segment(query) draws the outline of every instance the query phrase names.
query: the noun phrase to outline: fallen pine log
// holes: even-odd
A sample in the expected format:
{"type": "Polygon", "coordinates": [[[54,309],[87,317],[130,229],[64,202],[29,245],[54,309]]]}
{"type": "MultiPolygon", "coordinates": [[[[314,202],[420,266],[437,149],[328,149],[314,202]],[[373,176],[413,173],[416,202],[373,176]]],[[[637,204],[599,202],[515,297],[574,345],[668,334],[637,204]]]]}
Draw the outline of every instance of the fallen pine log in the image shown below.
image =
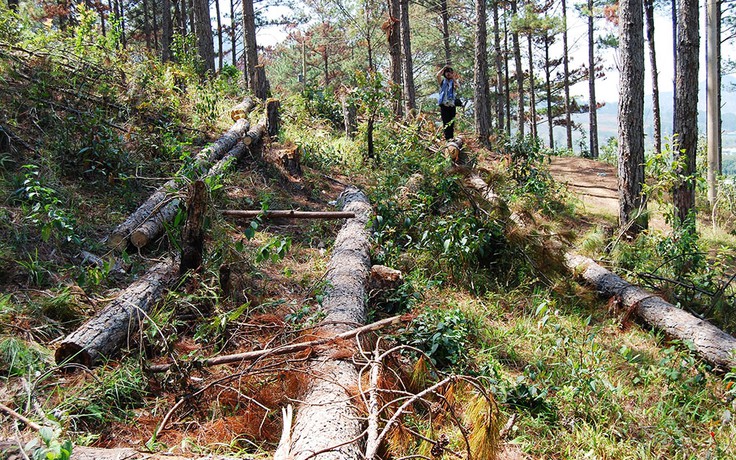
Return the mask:
{"type": "Polygon", "coordinates": [[[457,137],[457,138],[450,140],[445,147],[445,154],[449,156],[453,163],[459,163],[461,159],[461,155],[463,152],[463,146],[464,142],[461,137],[457,137]]]}
{"type": "Polygon", "coordinates": [[[261,121],[251,128],[246,134],[243,139],[243,143],[247,146],[258,144],[262,139],[266,132],[265,122],[261,121]]]}
{"type": "Polygon", "coordinates": [[[255,108],[256,104],[251,97],[246,97],[243,101],[231,109],[230,114],[233,121],[236,121],[240,119],[244,119],[248,117],[249,113],[255,108]]]}
{"type": "MultiPolygon", "coordinates": [[[[631,308],[636,315],[649,326],[662,330],[667,336],[685,342],[691,342],[697,354],[714,366],[724,369],[736,368],[736,339],[708,322],[670,304],[663,299],[631,284],[597,264],[592,259],[567,251],[565,258],[567,268],[574,273],[578,273],[588,283],[592,285],[602,294],[609,297],[618,296],[626,308],[631,308]]],[[[481,180],[485,186],[481,186],[479,190],[485,190],[485,194],[492,197],[499,197],[481,180]]],[[[519,226],[523,226],[523,220],[516,214],[511,214],[511,220],[519,226]]],[[[494,201],[497,206],[503,205],[500,197],[494,201]]],[[[475,185],[481,185],[476,179],[475,185]]]]}
{"type": "MultiPolygon", "coordinates": [[[[358,441],[363,433],[363,423],[348,388],[358,384],[359,374],[350,358],[353,351],[348,349],[333,357],[328,353],[323,352],[310,362],[309,373],[312,379],[296,411],[291,435],[284,434],[279,446],[291,446],[280,450],[284,457],[295,460],[304,460],[314,458],[318,460],[347,459],[360,459],[362,454],[358,441]]],[[[349,329],[349,324],[362,324],[365,320],[366,283],[370,270],[369,235],[366,229],[371,209],[366,194],[350,186],[341,196],[344,211],[356,212],[356,217],[347,221],[337,235],[326,275],[328,285],[323,306],[326,316],[322,326],[316,332],[319,336],[336,335],[349,329]]]]}
{"type": "Polygon", "coordinates": [[[147,273],[124,290],[107,306],[63,340],[55,352],[56,364],[77,363],[91,367],[104,358],[113,356],[126,344],[137,330],[141,321],[178,277],[179,263],[172,258],[168,258],[152,267],[147,273]]]}
{"type": "Polygon", "coordinates": [[[355,218],[355,212],[333,211],[306,211],[284,210],[223,210],[222,215],[231,217],[242,218],[251,218],[260,217],[265,219],[284,218],[309,219],[328,219],[355,218]]]}
{"type": "MultiPolygon", "coordinates": [[[[161,207],[171,192],[178,191],[182,182],[182,178],[173,178],[160,187],[124,221],[111,232],[107,239],[107,246],[113,249],[123,250],[127,244],[132,233],[156,211],[161,207]]],[[[247,119],[238,119],[227,132],[211,145],[205,148],[197,155],[195,169],[202,172],[206,171],[211,163],[218,160],[228,153],[249,129],[249,123],[247,119]]]]}
{"type": "MultiPolygon", "coordinates": [[[[235,354],[218,356],[192,362],[193,367],[209,367],[217,365],[239,363],[247,361],[252,361],[266,357],[277,356],[294,353],[308,349],[328,345],[350,339],[368,332],[372,332],[391,325],[394,325],[411,320],[408,315],[389,317],[388,318],[335,335],[305,342],[296,343],[268,349],[257,350],[235,354]]],[[[158,364],[147,367],[149,371],[155,373],[167,372],[173,364],[158,364]]]]}
{"type": "Polygon", "coordinates": [[[674,306],[663,299],[629,283],[587,257],[568,253],[566,259],[568,268],[578,275],[605,297],[614,297],[650,326],[663,331],[668,337],[692,344],[696,353],[708,362],[724,370],[728,370],[736,367],[736,338],[722,331],[707,321],[698,318],[688,312],[674,306]]]}
{"type": "MultiPolygon", "coordinates": [[[[178,212],[181,201],[181,197],[175,197],[161,204],[149,214],[148,218],[130,232],[130,241],[136,248],[143,248],[164,233],[165,224],[171,223],[178,212]]],[[[245,151],[245,147],[241,144],[237,144],[229,151],[227,155],[218,161],[204,177],[210,177],[223,172],[226,166],[238,161],[242,156],[245,151]]]]}

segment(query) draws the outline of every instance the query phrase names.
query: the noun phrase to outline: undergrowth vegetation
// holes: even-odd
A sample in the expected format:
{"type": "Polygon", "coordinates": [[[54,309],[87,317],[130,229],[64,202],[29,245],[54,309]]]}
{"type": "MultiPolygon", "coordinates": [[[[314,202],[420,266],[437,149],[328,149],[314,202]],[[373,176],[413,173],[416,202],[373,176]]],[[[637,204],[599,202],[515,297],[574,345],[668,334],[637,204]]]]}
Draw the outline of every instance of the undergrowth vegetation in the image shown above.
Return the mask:
{"type": "MultiPolygon", "coordinates": [[[[11,140],[8,152],[0,152],[0,252],[0,383],[4,401],[47,426],[35,442],[57,458],[68,458],[70,444],[112,447],[137,442],[136,448],[181,453],[224,453],[259,458],[274,450],[281,427],[280,408],[297,401],[307,384],[309,350],[283,361],[271,356],[256,362],[206,370],[194,364],[196,358],[272,347],[308,337],[324,317],[325,273],[330,247],[341,222],[285,224],[259,218],[239,223],[225,220],[215,209],[328,209],[346,183],[358,184],[368,192],[374,212],[370,225],[372,263],[401,269],[404,284],[370,300],[370,319],[406,313],[402,326],[381,333],[391,371],[382,381],[381,391],[396,398],[384,407],[394,411],[410,391],[415,394],[445,380],[434,395],[417,402],[386,436],[385,458],[439,455],[446,449],[486,460],[505,443],[535,458],[733,458],[735,454],[736,372],[716,373],[687,345],[642,328],[570,279],[563,267],[564,245],[578,241],[586,231],[566,193],[548,172],[549,153],[534,139],[497,137],[491,149],[481,148],[467,136],[468,164],[455,166],[440,150],[438,116],[428,112],[397,121],[388,109],[397,100],[378,75],[355,73],[354,91],[346,96],[358,113],[355,132],[344,134],[340,99],[331,91],[309,87],[282,100],[283,129],[269,147],[298,151],[305,171],[298,182],[256,157],[229,174],[208,179],[207,246],[202,267],[186,276],[149,315],[118,356],[96,368],[64,373],[54,364],[54,344],[104,305],[164,253],[178,251],[182,212],[155,248],[114,254],[104,250],[103,236],[170,175],[191,181],[194,155],[211,136],[226,129],[225,111],[242,97],[240,71],[228,66],[215,77],[200,78],[188,37],[177,37],[173,49],[178,62],[163,64],[141,50],[119,48],[114,32],[103,38],[93,30],[82,11],[81,21],[65,35],[49,30],[39,34],[0,17],[0,128],[11,140]],[[470,174],[478,174],[507,204],[494,206],[466,184],[470,174]],[[172,363],[166,373],[149,373],[152,363],[172,363]],[[104,255],[93,263],[82,251],[104,255]]],[[[631,242],[592,229],[582,247],[679,304],[734,331],[733,241],[714,249],[691,222],[667,233],[648,232],[631,242]]],[[[649,193],[668,190],[668,176],[663,172],[649,193]]],[[[734,212],[727,187],[717,209],[734,212]]],[[[23,428],[14,422],[0,432],[10,439],[23,428]]]]}

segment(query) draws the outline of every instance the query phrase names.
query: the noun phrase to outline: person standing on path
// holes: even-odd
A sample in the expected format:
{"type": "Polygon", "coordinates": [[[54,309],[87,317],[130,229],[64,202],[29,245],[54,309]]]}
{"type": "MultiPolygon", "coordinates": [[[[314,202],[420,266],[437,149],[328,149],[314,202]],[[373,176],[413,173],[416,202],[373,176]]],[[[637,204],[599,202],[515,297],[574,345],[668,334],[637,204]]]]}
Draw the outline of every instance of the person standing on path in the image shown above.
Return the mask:
{"type": "Polygon", "coordinates": [[[459,87],[458,76],[451,67],[446,65],[437,73],[436,77],[440,88],[438,100],[445,139],[448,140],[454,138],[454,127],[456,112],[456,92],[459,87]]]}

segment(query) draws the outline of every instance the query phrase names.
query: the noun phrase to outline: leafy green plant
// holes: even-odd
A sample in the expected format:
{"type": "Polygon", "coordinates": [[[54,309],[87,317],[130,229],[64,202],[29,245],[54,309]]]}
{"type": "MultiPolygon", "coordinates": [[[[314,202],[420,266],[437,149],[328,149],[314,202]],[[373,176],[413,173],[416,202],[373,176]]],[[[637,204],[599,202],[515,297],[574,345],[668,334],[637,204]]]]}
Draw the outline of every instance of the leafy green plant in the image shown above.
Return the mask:
{"type": "Polygon", "coordinates": [[[256,264],[270,259],[272,262],[276,262],[284,258],[289,250],[292,242],[290,237],[277,236],[272,238],[258,249],[256,253],[256,264]]]}
{"type": "Polygon", "coordinates": [[[80,242],[75,230],[75,220],[64,208],[56,190],[42,183],[39,167],[32,164],[26,164],[21,167],[25,171],[22,187],[15,191],[15,196],[22,200],[24,211],[27,219],[39,228],[43,241],[49,241],[53,236],[63,241],[71,241],[80,242]]]}
{"type": "Polygon", "coordinates": [[[39,430],[40,443],[39,438],[35,438],[27,443],[24,447],[24,451],[30,452],[32,460],[70,460],[73,448],[73,445],[69,439],[61,441],[60,437],[61,433],[59,428],[53,428],[45,426],[39,430]]]}
{"type": "Polygon", "coordinates": [[[44,368],[46,364],[47,356],[42,353],[38,347],[29,344],[19,338],[11,337],[0,338],[0,375],[9,376],[7,377],[31,375],[36,371],[44,368]]]}
{"type": "Polygon", "coordinates": [[[430,309],[420,314],[402,334],[403,342],[418,348],[427,354],[435,365],[441,368],[463,365],[468,355],[468,348],[473,330],[473,322],[458,308],[444,310],[440,309],[430,309]]]}

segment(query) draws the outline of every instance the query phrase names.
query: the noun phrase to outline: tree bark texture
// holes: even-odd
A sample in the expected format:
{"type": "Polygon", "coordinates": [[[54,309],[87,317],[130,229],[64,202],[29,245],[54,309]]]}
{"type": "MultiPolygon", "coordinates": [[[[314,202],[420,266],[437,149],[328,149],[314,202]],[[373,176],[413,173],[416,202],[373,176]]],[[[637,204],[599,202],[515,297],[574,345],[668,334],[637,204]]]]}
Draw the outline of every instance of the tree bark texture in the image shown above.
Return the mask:
{"type": "Polygon", "coordinates": [[[254,11],[253,0],[242,0],[243,7],[244,47],[244,76],[247,88],[255,94],[255,74],[258,61],[255,25],[255,15],[254,11]]]}
{"type": "Polygon", "coordinates": [[[605,297],[617,297],[622,303],[624,307],[633,309],[634,313],[649,325],[662,331],[669,337],[685,342],[691,342],[696,352],[708,362],[725,370],[736,367],[736,339],[717,328],[708,322],[700,319],[670,304],[659,297],[651,294],[640,288],[632,285],[594,262],[593,260],[586,257],[567,254],[567,266],[581,276],[588,283],[594,286],[605,297]]]}
{"type": "Polygon", "coordinates": [[[588,0],[588,61],[589,73],[588,77],[589,89],[589,140],[590,154],[591,158],[598,158],[599,154],[598,144],[597,111],[597,105],[595,87],[595,58],[594,35],[594,4],[593,0],[588,0]]]}
{"type": "MultiPolygon", "coordinates": [[[[388,0],[388,18],[384,31],[386,34],[388,43],[390,60],[390,84],[401,89],[402,81],[401,40],[400,17],[400,7],[399,0],[388,0]]],[[[403,106],[400,96],[393,106],[394,113],[397,117],[401,117],[403,113],[403,106]]]]}
{"type": "Polygon", "coordinates": [[[215,1],[216,17],[217,28],[218,48],[218,69],[221,71],[223,67],[224,63],[223,36],[222,17],[220,9],[220,5],[219,1],[215,1]]]}
{"type": "MultiPolygon", "coordinates": [[[[363,430],[359,412],[352,402],[353,396],[348,387],[357,386],[359,376],[356,368],[350,359],[331,358],[329,354],[324,353],[312,361],[310,373],[314,376],[297,410],[291,441],[290,458],[301,460],[312,458],[319,460],[361,459],[361,450],[357,441],[363,430]]],[[[371,269],[369,253],[369,234],[366,228],[371,211],[367,197],[358,189],[349,186],[340,197],[344,211],[355,212],[356,217],[347,221],[337,235],[326,275],[328,283],[323,307],[326,313],[323,324],[317,331],[317,335],[335,335],[348,330],[355,324],[363,324],[366,318],[365,301],[367,294],[365,285],[371,269]]]]}
{"type": "MultiPolygon", "coordinates": [[[[115,228],[108,237],[107,244],[111,249],[123,250],[129,241],[131,234],[147,220],[155,210],[161,207],[161,203],[166,199],[170,191],[179,189],[179,183],[178,179],[172,179],[158,189],[134,212],[122,223],[115,228]]],[[[197,157],[197,170],[206,170],[209,164],[217,160],[230,150],[245,133],[249,125],[247,119],[239,120],[220,138],[214,143],[202,150],[197,157]]]]}
{"type": "MultiPolygon", "coordinates": [[[[512,42],[515,65],[516,79],[517,83],[518,103],[517,115],[518,121],[518,132],[521,137],[523,137],[525,132],[524,125],[525,112],[524,107],[524,89],[523,91],[524,74],[522,66],[520,45],[518,32],[515,29],[512,33],[512,42]]],[[[518,0],[514,0],[511,4],[512,15],[516,15],[518,8],[518,0]]]]}
{"type": "Polygon", "coordinates": [[[572,125],[570,113],[570,101],[569,78],[569,63],[567,25],[567,9],[566,0],[562,0],[561,6],[562,10],[563,29],[562,33],[563,39],[563,73],[564,79],[563,83],[564,89],[564,104],[565,112],[567,148],[571,152],[573,151],[572,134],[572,125]]]}
{"type": "Polygon", "coordinates": [[[706,107],[707,119],[706,125],[707,151],[707,170],[708,200],[711,206],[715,205],[717,197],[717,177],[721,170],[720,160],[721,140],[720,136],[721,126],[720,93],[721,88],[720,75],[720,0],[706,0],[706,7],[706,107]]]}
{"type": "Polygon", "coordinates": [[[548,142],[550,150],[554,150],[554,127],[553,123],[552,100],[551,80],[550,57],[550,46],[551,38],[550,40],[549,30],[545,30],[544,40],[545,62],[545,79],[546,101],[547,112],[548,134],[548,142]]]}
{"type": "MultiPolygon", "coordinates": [[[[146,452],[139,452],[134,449],[128,448],[99,448],[74,445],[70,460],[237,460],[237,457],[214,456],[210,455],[203,457],[189,457],[165,454],[153,454],[146,452]]],[[[34,458],[34,451],[26,451],[25,456],[21,453],[17,440],[7,441],[0,440],[0,458],[8,460],[27,458],[34,458]]]]}
{"type": "Polygon", "coordinates": [[[527,36],[529,64],[529,76],[530,74],[529,83],[530,105],[530,128],[532,137],[537,138],[537,124],[535,79],[533,57],[533,44],[532,33],[531,30],[527,36]]]}
{"type": "Polygon", "coordinates": [[[505,117],[504,100],[502,96],[503,92],[504,78],[504,64],[506,60],[501,45],[499,26],[499,11],[500,3],[498,0],[494,0],[493,5],[493,24],[494,46],[494,52],[496,72],[496,86],[494,94],[497,124],[496,130],[500,133],[504,129],[505,117]]]}
{"type": "Polygon", "coordinates": [[[190,270],[196,270],[202,263],[203,257],[205,232],[203,227],[205,214],[207,206],[207,193],[205,182],[199,179],[189,186],[189,194],[187,202],[187,217],[182,232],[180,270],[180,274],[183,274],[190,270]]]}
{"type": "Polygon", "coordinates": [[[265,69],[264,65],[256,65],[254,71],[254,87],[253,89],[255,97],[263,101],[264,101],[268,98],[270,91],[270,84],[266,76],[265,69]]]}
{"type": "Polygon", "coordinates": [[[209,6],[209,0],[193,0],[194,11],[196,20],[195,23],[195,31],[198,53],[204,64],[204,72],[215,72],[214,53],[214,48],[212,34],[212,30],[209,6]]]}
{"type": "Polygon", "coordinates": [[[413,72],[413,63],[411,47],[410,27],[409,16],[409,0],[400,0],[400,20],[401,40],[403,56],[403,70],[404,92],[405,113],[408,115],[416,108],[416,96],[413,72]]]}
{"type": "Polygon", "coordinates": [[[619,4],[620,50],[621,63],[620,68],[618,130],[618,180],[619,202],[619,226],[625,229],[628,234],[635,235],[646,228],[646,218],[643,214],[642,186],[644,182],[644,130],[643,126],[644,106],[644,58],[643,13],[641,0],[621,0],[619,4]]]}
{"type": "Polygon", "coordinates": [[[91,367],[102,359],[111,357],[128,344],[137,331],[140,323],[178,277],[178,263],[170,258],[155,265],[144,275],[124,290],[108,305],[74,332],[65,338],[55,352],[56,363],[72,362],[91,367]]]}
{"type": "Polygon", "coordinates": [[[649,53],[652,84],[652,102],[653,124],[653,136],[654,150],[656,154],[660,153],[662,149],[661,117],[659,95],[658,76],[655,41],[654,32],[655,32],[654,17],[654,0],[644,0],[644,5],[646,21],[646,30],[649,53]]]}
{"type": "MultiPolygon", "coordinates": [[[[677,100],[675,111],[675,123],[673,156],[682,164],[677,173],[686,176],[691,176],[695,174],[698,133],[697,121],[699,50],[699,19],[698,0],[680,0],[678,16],[677,45],[677,79],[675,93],[677,100]]],[[[677,215],[680,222],[684,222],[691,210],[695,210],[695,187],[694,180],[686,180],[673,188],[673,203],[677,210],[677,215]]]]}
{"type": "Polygon", "coordinates": [[[230,113],[231,117],[234,122],[240,119],[247,119],[250,112],[254,109],[256,104],[251,97],[246,97],[243,101],[231,109],[230,113]]]}
{"type": "Polygon", "coordinates": [[[273,138],[277,138],[280,128],[280,103],[279,99],[272,98],[267,100],[266,105],[266,130],[269,136],[273,138]]]}
{"type": "Polygon", "coordinates": [[[475,45],[474,68],[474,97],[475,101],[474,108],[474,117],[476,134],[480,143],[486,147],[490,147],[489,135],[490,133],[490,95],[488,79],[487,25],[487,9],[485,0],[476,0],[476,24],[475,45]]]}
{"type": "Polygon", "coordinates": [[[255,153],[254,148],[260,144],[266,132],[265,122],[261,121],[250,129],[249,129],[247,133],[243,139],[243,143],[248,147],[252,154],[255,153]]]}

